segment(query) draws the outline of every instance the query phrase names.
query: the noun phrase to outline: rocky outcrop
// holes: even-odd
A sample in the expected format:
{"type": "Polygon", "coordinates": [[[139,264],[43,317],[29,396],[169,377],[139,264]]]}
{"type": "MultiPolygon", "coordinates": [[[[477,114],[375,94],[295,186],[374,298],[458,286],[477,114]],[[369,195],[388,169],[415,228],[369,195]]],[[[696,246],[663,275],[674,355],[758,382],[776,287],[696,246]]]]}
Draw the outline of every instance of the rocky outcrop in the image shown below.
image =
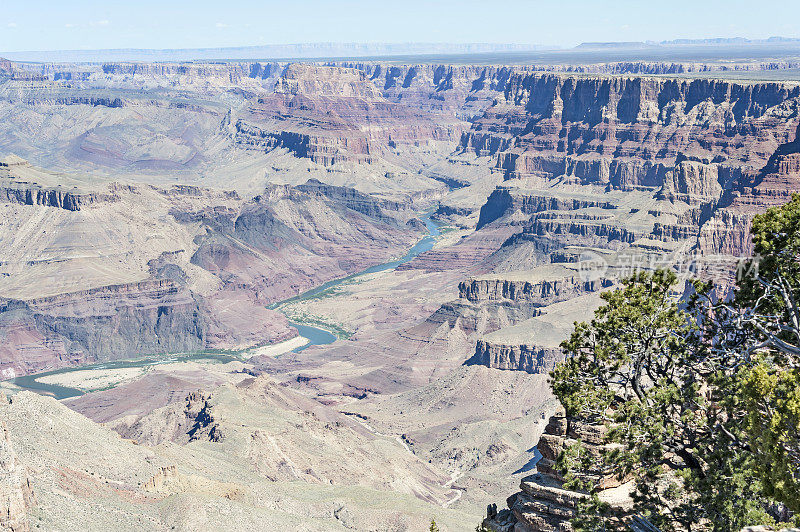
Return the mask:
{"type": "Polygon", "coordinates": [[[313,180],[297,187],[274,185],[242,206],[238,211],[206,208],[180,214],[180,220],[186,224],[201,223],[210,229],[191,258],[191,263],[219,275],[232,285],[247,283],[255,288],[267,304],[293,296],[305,289],[337,277],[342,277],[384,261],[391,257],[387,252],[390,247],[396,253],[411,246],[420,234],[405,223],[412,215],[394,203],[373,198],[347,187],[332,187],[313,180]],[[315,268],[309,271],[307,259],[302,257],[310,252],[315,255],[315,268]],[[247,265],[259,259],[266,261],[261,270],[255,270],[247,265]],[[290,286],[285,282],[287,271],[297,275],[290,286]]]}
{"type": "Polygon", "coordinates": [[[185,416],[192,423],[186,433],[190,441],[203,440],[218,443],[222,441],[224,436],[216,419],[212,411],[212,406],[210,403],[211,395],[198,392],[199,393],[191,394],[186,398],[185,416]]]}
{"type": "Polygon", "coordinates": [[[182,445],[195,441],[209,441],[215,443],[223,442],[224,435],[213,409],[212,398],[211,394],[198,391],[188,394],[183,402],[177,402],[157,410],[130,423],[124,419],[116,421],[113,425],[114,430],[119,433],[122,437],[133,440],[141,444],[153,446],[169,441],[182,445]]]}
{"type": "Polygon", "coordinates": [[[478,229],[510,213],[517,212],[527,215],[548,211],[569,211],[590,208],[613,209],[618,206],[610,199],[600,199],[587,196],[564,194],[555,194],[551,192],[521,189],[517,187],[500,186],[493,191],[481,208],[477,228],[478,229]]]}
{"type": "Polygon", "coordinates": [[[475,364],[497,369],[523,371],[533,374],[545,374],[554,369],[557,364],[565,359],[561,348],[522,344],[516,345],[506,345],[482,338],[478,340],[473,357],[469,359],[468,364],[475,364]]]}
{"type": "MultiPolygon", "coordinates": [[[[603,443],[604,427],[588,425],[567,418],[562,410],[551,417],[536,447],[541,455],[536,473],[522,479],[520,483],[521,490],[507,499],[508,508],[498,512],[493,505],[482,525],[496,532],[568,532],[574,529],[570,523],[578,514],[581,504],[589,501],[589,494],[563,488],[564,479],[556,469],[556,461],[563,450],[568,446],[581,445],[592,455],[597,456],[611,445],[603,443]]],[[[585,471],[578,474],[594,485],[600,500],[610,505],[608,515],[619,527],[626,523],[633,507],[633,501],[630,495],[632,484],[597,471],[585,471]]]]}
{"type": "Polygon", "coordinates": [[[114,183],[103,189],[94,187],[90,188],[80,188],[49,184],[47,179],[40,183],[41,173],[32,167],[29,162],[15,155],[11,155],[0,160],[0,203],[10,203],[23,205],[53,207],[76,211],[94,204],[119,201],[118,191],[123,190],[133,191],[133,187],[114,183]]]}
{"type": "Polygon", "coordinates": [[[560,362],[564,360],[565,355],[559,344],[571,334],[575,322],[587,318],[601,303],[599,291],[612,285],[611,281],[604,279],[575,285],[569,290],[563,292],[558,296],[554,296],[549,305],[536,307],[533,317],[512,321],[494,330],[488,331],[478,338],[473,356],[464,363],[468,365],[480,365],[496,369],[523,371],[534,374],[543,374],[549,372],[560,362]]]}
{"type": "Polygon", "coordinates": [[[486,275],[459,283],[459,297],[475,303],[505,300],[537,306],[548,305],[600,290],[611,285],[610,281],[602,279],[582,279],[576,274],[556,265],[555,267],[529,272],[512,272],[508,274],[486,275]]]}
{"type": "Polygon", "coordinates": [[[24,205],[35,205],[60,208],[72,211],[77,211],[95,203],[115,201],[119,199],[114,193],[77,193],[59,188],[45,188],[16,183],[7,185],[0,178],[0,203],[6,202],[24,205]]]}

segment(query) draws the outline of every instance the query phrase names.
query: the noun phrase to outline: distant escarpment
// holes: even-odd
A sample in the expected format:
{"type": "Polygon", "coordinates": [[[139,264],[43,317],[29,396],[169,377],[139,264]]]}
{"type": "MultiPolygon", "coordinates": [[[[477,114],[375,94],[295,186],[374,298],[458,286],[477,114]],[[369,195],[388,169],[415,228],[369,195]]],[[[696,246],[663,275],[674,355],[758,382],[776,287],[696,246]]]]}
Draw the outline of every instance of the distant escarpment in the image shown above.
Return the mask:
{"type": "Polygon", "coordinates": [[[270,150],[274,148],[285,148],[300,158],[307,158],[324,166],[347,162],[370,165],[381,158],[391,158],[398,145],[418,145],[431,141],[455,142],[468,125],[449,114],[434,117],[405,103],[392,101],[360,70],[354,68],[290,64],[275,83],[274,93],[257,98],[235,125],[237,143],[248,148],[270,150]]]}
{"type": "MultiPolygon", "coordinates": [[[[727,74],[745,72],[773,72],[800,67],[800,62],[790,59],[765,61],[748,61],[716,63],[677,61],[627,61],[572,64],[567,63],[528,65],[410,64],[385,63],[378,61],[335,61],[316,64],[320,66],[330,66],[360,70],[384,93],[413,97],[433,109],[453,104],[457,92],[475,92],[484,88],[500,90],[511,73],[549,72],[558,73],[632,75],[727,74]],[[432,92],[439,93],[432,98],[427,95],[432,92]]],[[[248,80],[262,80],[274,83],[287,67],[299,63],[250,61],[200,62],[155,62],[109,61],[101,63],[19,63],[0,58],[0,73],[17,79],[92,82],[108,81],[116,83],[186,83],[201,82],[237,84],[242,85],[248,80]]]]}
{"type": "Polygon", "coordinates": [[[614,239],[624,246],[646,239],[669,242],[688,241],[704,253],[737,255],[748,253],[747,232],[751,215],[786,199],[798,186],[795,160],[800,88],[795,84],[773,83],[740,83],[707,79],[662,79],[642,77],[578,77],[538,73],[516,74],[508,80],[503,94],[461,139],[461,149],[495,157],[496,168],[502,170],[509,185],[496,189],[481,210],[479,228],[516,212],[515,223],[523,224],[527,235],[568,243],[558,234],[569,235],[586,246],[614,239]],[[618,208],[628,203],[631,217],[621,218],[618,208]],[[651,200],[664,201],[660,206],[644,206],[651,200]]]}
{"type": "Polygon", "coordinates": [[[137,76],[145,79],[178,77],[183,79],[218,80],[230,83],[239,83],[245,78],[276,78],[284,68],[277,63],[249,63],[239,63],[235,62],[223,63],[160,63],[128,62],[114,63],[102,63],[102,72],[107,75],[114,76],[137,76]]]}
{"type": "Polygon", "coordinates": [[[792,60],[757,62],[753,61],[722,63],[680,62],[634,61],[610,62],[581,65],[552,65],[534,66],[533,69],[551,72],[603,74],[616,74],[623,75],[627,74],[648,75],[688,74],[709,73],[754,72],[777,71],[788,69],[794,69],[800,67],[800,62],[792,60]]]}
{"type": "Polygon", "coordinates": [[[751,172],[757,172],[779,145],[792,140],[797,123],[796,112],[800,86],[777,83],[739,84],[727,81],[613,77],[579,77],[533,73],[514,75],[507,83],[502,95],[460,140],[463,149],[497,156],[497,166],[505,170],[507,178],[530,176],[545,178],[569,176],[582,183],[597,183],[619,189],[661,186],[680,154],[725,167],[747,166],[751,172]]]}
{"type": "Polygon", "coordinates": [[[330,64],[351,67],[364,72],[369,80],[380,89],[381,93],[386,99],[430,112],[438,113],[449,112],[462,119],[468,120],[480,115],[492,102],[497,95],[505,90],[506,84],[514,72],[527,69],[527,67],[427,64],[419,65],[390,65],[379,63],[355,62],[330,64]]]}

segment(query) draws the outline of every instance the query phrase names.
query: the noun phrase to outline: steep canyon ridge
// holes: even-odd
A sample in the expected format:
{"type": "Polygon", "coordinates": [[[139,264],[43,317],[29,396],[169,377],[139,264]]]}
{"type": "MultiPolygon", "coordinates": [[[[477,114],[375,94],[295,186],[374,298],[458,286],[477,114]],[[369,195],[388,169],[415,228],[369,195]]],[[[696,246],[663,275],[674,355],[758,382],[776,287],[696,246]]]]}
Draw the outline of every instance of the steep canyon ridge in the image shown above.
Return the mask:
{"type": "MultiPolygon", "coordinates": [[[[433,517],[443,530],[475,530],[488,506],[519,490],[541,455],[536,445],[557,407],[547,384],[547,374],[563,356],[559,345],[577,321],[587,319],[631,263],[680,265],[692,260],[725,285],[738,258],[751,252],[748,230],[752,217],[800,190],[800,58],[711,61],[637,61],[534,65],[342,60],[326,62],[34,63],[0,60],[0,371],[0,527],[12,530],[252,530],[262,528],[296,530],[424,530],[433,517]],[[337,341],[306,346],[297,325],[331,330],[337,341]],[[405,255],[436,226],[432,247],[395,267],[375,268],[405,255]]],[[[518,530],[559,530],[557,523],[544,525],[531,502],[515,509],[518,530]]]]}

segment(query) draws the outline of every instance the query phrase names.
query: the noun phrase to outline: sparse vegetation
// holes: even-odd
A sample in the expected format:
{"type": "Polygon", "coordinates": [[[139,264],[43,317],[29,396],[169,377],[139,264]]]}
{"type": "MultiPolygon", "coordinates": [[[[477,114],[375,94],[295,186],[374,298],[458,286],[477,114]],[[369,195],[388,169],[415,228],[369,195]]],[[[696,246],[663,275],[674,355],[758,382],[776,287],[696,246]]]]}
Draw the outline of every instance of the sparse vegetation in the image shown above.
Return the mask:
{"type": "MultiPolygon", "coordinates": [[[[641,272],[625,280],[620,289],[602,295],[606,303],[589,323],[577,323],[573,335],[561,345],[569,357],[552,374],[552,388],[573,419],[608,426],[608,441],[620,445],[599,457],[567,447],[559,461],[569,488],[591,491],[596,487],[582,472],[588,469],[635,479],[635,508],[663,530],[699,530],[734,531],[749,525],[775,525],[800,511],[800,308],[796,303],[800,298],[800,195],[786,205],[756,217],[752,230],[756,258],[747,265],[731,300],[715,302],[711,285],[693,279],[685,284],[669,271],[641,272]]],[[[585,505],[574,524],[578,530],[596,530],[608,525],[603,515],[605,508],[596,501],[585,505]]]]}

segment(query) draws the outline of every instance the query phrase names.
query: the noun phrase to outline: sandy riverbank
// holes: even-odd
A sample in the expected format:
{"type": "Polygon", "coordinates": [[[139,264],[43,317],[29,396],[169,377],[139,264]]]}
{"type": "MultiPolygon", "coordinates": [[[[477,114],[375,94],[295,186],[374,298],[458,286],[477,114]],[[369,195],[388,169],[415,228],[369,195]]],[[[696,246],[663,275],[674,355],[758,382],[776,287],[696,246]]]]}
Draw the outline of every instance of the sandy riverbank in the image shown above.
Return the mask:
{"type": "Polygon", "coordinates": [[[248,359],[257,356],[277,356],[288,352],[299,347],[306,345],[309,341],[306,337],[298,336],[291,339],[275,344],[254,348],[240,354],[243,358],[248,359]]]}

